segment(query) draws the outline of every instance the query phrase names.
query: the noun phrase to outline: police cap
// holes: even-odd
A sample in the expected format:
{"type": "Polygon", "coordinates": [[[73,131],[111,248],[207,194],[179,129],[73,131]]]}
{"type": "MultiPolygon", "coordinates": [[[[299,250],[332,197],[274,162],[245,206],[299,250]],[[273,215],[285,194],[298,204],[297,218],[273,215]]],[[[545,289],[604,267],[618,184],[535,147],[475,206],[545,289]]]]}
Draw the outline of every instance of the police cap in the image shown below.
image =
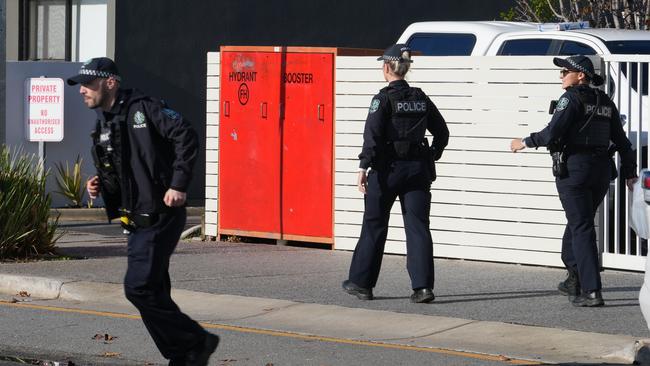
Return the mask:
{"type": "Polygon", "coordinates": [[[411,63],[413,60],[402,58],[402,52],[408,52],[410,57],[411,49],[407,45],[403,44],[394,44],[386,49],[381,57],[376,60],[406,62],[411,63]]]}
{"type": "Polygon", "coordinates": [[[67,79],[68,85],[84,84],[92,81],[98,78],[107,78],[112,77],[119,81],[121,81],[117,67],[112,59],[105,57],[99,57],[97,58],[93,58],[85,62],[82,66],[77,75],[74,76],[67,79]]]}
{"type": "Polygon", "coordinates": [[[597,86],[603,84],[604,80],[600,75],[596,74],[592,61],[587,57],[583,55],[574,55],[564,59],[556,57],[553,60],[553,62],[556,66],[565,68],[568,70],[582,72],[589,77],[593,84],[597,86]]]}

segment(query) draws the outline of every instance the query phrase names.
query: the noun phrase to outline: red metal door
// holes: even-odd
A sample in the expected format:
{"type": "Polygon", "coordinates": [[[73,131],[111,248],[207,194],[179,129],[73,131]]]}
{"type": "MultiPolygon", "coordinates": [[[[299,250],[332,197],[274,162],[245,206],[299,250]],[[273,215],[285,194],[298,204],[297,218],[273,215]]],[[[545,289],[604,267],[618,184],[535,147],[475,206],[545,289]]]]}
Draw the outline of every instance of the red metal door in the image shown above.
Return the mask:
{"type": "Polygon", "coordinates": [[[283,127],[282,188],[282,233],[284,239],[323,242],[332,242],[333,220],[332,200],[333,174],[333,53],[294,53],[288,52],[286,56],[283,74],[284,100],[286,104],[283,127]]]}
{"type": "Polygon", "coordinates": [[[221,51],[221,95],[219,137],[219,233],[274,238],[280,238],[281,229],[280,222],[280,144],[281,138],[280,107],[281,53],[253,51],[244,52],[221,51]]]}

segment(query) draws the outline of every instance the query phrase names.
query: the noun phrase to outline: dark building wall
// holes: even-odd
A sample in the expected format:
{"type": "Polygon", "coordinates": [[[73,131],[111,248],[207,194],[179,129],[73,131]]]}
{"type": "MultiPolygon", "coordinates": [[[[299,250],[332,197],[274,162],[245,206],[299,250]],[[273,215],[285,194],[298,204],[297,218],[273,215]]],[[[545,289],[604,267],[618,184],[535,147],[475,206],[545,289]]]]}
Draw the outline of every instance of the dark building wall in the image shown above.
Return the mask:
{"type": "Polygon", "coordinates": [[[0,145],[5,144],[6,125],[5,112],[6,70],[6,19],[6,4],[5,0],[0,0],[0,145]]]}
{"type": "MultiPolygon", "coordinates": [[[[135,86],[154,96],[162,97],[168,104],[191,120],[199,133],[204,147],[206,51],[218,51],[220,45],[335,46],[339,47],[384,48],[395,42],[405,27],[412,22],[430,20],[494,20],[499,18],[499,13],[514,5],[514,0],[461,0],[449,1],[421,0],[399,1],[373,0],[283,0],[273,1],[251,0],[117,0],[115,57],[127,87],[135,86]]],[[[190,195],[194,200],[203,198],[205,156],[203,152],[196,168],[190,195]]]]}

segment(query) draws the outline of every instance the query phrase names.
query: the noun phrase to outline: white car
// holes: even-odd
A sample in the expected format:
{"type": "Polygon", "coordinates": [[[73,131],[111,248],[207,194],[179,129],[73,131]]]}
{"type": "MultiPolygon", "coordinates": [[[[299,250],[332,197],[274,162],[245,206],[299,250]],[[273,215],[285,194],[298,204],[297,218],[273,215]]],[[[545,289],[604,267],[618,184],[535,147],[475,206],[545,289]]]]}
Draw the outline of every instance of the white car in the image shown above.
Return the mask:
{"type": "MultiPolygon", "coordinates": [[[[650,32],[642,30],[630,30],[590,28],[586,22],[548,24],[516,22],[423,22],[410,24],[400,37],[397,43],[404,43],[422,55],[437,56],[481,55],[490,56],[566,56],[578,54],[589,55],[650,55],[650,32]]],[[[608,94],[614,99],[638,101],[639,92],[642,93],[642,103],[623,103],[619,108],[623,121],[628,120],[627,116],[642,116],[643,126],[649,124],[648,111],[648,62],[633,62],[628,69],[628,63],[612,63],[609,71],[608,94]],[[639,88],[638,75],[638,64],[642,65],[642,79],[639,88]],[[616,85],[620,74],[620,86],[616,85]]],[[[630,138],[636,149],[637,141],[638,121],[632,120],[630,138]]],[[[641,135],[642,145],[647,145],[647,135],[641,135]]]]}

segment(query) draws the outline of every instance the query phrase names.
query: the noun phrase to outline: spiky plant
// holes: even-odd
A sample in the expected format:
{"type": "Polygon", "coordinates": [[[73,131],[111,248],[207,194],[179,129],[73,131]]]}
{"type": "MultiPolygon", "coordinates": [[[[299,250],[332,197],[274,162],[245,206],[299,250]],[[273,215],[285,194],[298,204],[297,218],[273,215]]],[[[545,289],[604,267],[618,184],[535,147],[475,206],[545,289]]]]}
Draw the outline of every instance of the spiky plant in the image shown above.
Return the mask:
{"type": "Polygon", "coordinates": [[[83,198],[85,194],[85,188],[82,181],[81,170],[83,159],[78,155],[71,170],[68,163],[69,162],[65,161],[65,168],[61,162],[55,164],[57,171],[56,183],[59,188],[59,190],[55,192],[65,197],[71,202],[70,207],[81,207],[83,198]]]}
{"type": "Polygon", "coordinates": [[[55,248],[54,244],[59,237],[56,233],[58,222],[58,216],[50,221],[50,212],[51,196],[45,192],[46,173],[33,154],[25,154],[19,149],[11,150],[3,144],[0,148],[0,259],[19,259],[39,256],[53,253],[55,248]]]}

